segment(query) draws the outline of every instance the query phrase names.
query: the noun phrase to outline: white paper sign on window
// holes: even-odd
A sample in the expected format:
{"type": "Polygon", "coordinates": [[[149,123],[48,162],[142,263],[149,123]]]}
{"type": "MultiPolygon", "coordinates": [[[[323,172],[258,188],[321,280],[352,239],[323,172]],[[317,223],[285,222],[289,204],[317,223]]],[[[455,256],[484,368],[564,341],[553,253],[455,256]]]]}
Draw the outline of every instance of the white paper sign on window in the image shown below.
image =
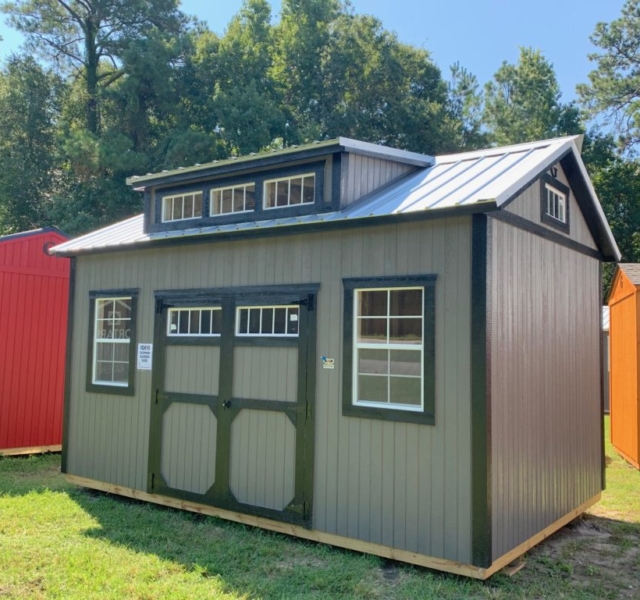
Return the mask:
{"type": "Polygon", "coordinates": [[[152,344],[146,343],[138,343],[137,362],[137,370],[152,370],[152,344]]]}

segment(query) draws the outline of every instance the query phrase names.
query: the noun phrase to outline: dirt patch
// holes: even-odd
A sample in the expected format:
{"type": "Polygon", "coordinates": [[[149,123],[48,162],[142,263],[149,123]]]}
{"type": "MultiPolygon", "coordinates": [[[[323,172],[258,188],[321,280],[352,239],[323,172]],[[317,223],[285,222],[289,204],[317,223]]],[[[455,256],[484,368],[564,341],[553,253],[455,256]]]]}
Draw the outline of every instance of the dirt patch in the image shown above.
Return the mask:
{"type": "Polygon", "coordinates": [[[618,522],[591,515],[587,515],[580,519],[576,520],[549,538],[530,552],[527,561],[531,563],[528,576],[533,576],[541,571],[550,572],[569,578],[575,590],[599,588],[602,592],[602,597],[638,599],[640,595],[640,527],[626,527],[623,531],[619,531],[618,522]]]}

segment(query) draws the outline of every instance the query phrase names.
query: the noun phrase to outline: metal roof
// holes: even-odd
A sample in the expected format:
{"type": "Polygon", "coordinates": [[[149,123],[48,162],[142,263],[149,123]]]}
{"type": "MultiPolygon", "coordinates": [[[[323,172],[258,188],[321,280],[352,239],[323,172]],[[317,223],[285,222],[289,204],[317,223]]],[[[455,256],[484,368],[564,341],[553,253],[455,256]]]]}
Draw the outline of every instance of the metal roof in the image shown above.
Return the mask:
{"type": "Polygon", "coordinates": [[[211,225],[182,230],[146,234],[143,230],[143,215],[137,216],[54,247],[53,253],[70,255],[108,249],[120,249],[162,240],[187,238],[272,229],[285,229],[307,224],[332,223],[429,212],[436,216],[437,211],[447,209],[446,213],[462,209],[483,211],[500,208],[534,178],[568,154],[573,153],[597,214],[600,237],[605,240],[607,254],[619,260],[619,252],[580,158],[575,136],[437,157],[432,165],[412,172],[370,194],[340,211],[285,218],[220,225],[211,225]]]}
{"type": "Polygon", "coordinates": [[[48,233],[56,233],[63,237],[68,239],[69,237],[66,233],[56,227],[52,226],[36,229],[19,232],[2,236],[0,236],[0,243],[4,242],[11,241],[25,237],[48,233]]]}
{"type": "Polygon", "coordinates": [[[208,176],[215,175],[216,171],[221,171],[226,167],[240,165],[243,169],[248,169],[266,159],[273,157],[295,160],[298,154],[302,155],[311,151],[318,154],[341,151],[375,157],[420,167],[426,167],[433,164],[435,159],[431,156],[393,148],[343,137],[333,139],[313,142],[308,144],[292,146],[278,150],[274,150],[200,164],[139,176],[135,175],[127,179],[127,183],[135,188],[143,188],[148,185],[158,185],[176,177],[193,177],[201,174],[208,176]]]}

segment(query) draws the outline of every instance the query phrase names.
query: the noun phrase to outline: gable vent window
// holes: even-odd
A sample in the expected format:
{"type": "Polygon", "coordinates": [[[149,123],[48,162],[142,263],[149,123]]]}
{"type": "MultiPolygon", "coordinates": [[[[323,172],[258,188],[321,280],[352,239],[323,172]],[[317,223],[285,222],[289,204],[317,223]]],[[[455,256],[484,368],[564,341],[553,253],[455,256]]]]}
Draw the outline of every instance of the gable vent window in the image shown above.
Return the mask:
{"type": "Polygon", "coordinates": [[[167,222],[178,221],[202,217],[202,213],[203,195],[201,191],[192,193],[168,196],[164,196],[162,201],[163,205],[162,221],[167,222]]]}
{"type": "Polygon", "coordinates": [[[265,306],[263,307],[238,307],[237,312],[237,327],[236,332],[237,336],[297,337],[299,330],[299,306],[265,306]]]}
{"type": "Polygon", "coordinates": [[[210,193],[211,205],[211,216],[236,213],[249,212],[255,210],[255,183],[212,189],[210,193]]]}
{"type": "Polygon", "coordinates": [[[564,194],[549,184],[545,184],[546,192],[546,214],[558,220],[563,223],[566,223],[566,198],[564,194]]]}
{"type": "Polygon", "coordinates": [[[183,308],[176,309],[172,308],[169,312],[168,327],[167,335],[172,336],[220,336],[221,332],[222,318],[222,312],[221,308],[183,308]]]}
{"type": "Polygon", "coordinates": [[[297,205],[314,203],[315,199],[315,174],[311,173],[292,177],[269,180],[264,182],[264,209],[270,209],[279,208],[297,205]]]}

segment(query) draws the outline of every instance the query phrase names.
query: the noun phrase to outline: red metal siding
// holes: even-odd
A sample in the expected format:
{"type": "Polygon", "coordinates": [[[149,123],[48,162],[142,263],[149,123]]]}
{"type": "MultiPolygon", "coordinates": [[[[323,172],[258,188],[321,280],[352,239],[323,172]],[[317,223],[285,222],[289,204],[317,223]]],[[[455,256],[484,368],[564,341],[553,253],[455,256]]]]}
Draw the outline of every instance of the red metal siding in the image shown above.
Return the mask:
{"type": "Polygon", "coordinates": [[[0,241],[0,452],[21,448],[35,448],[60,445],[63,403],[68,294],[70,264],[68,259],[49,256],[44,250],[45,244],[52,245],[66,241],[65,237],[54,231],[42,231],[0,241]]]}

